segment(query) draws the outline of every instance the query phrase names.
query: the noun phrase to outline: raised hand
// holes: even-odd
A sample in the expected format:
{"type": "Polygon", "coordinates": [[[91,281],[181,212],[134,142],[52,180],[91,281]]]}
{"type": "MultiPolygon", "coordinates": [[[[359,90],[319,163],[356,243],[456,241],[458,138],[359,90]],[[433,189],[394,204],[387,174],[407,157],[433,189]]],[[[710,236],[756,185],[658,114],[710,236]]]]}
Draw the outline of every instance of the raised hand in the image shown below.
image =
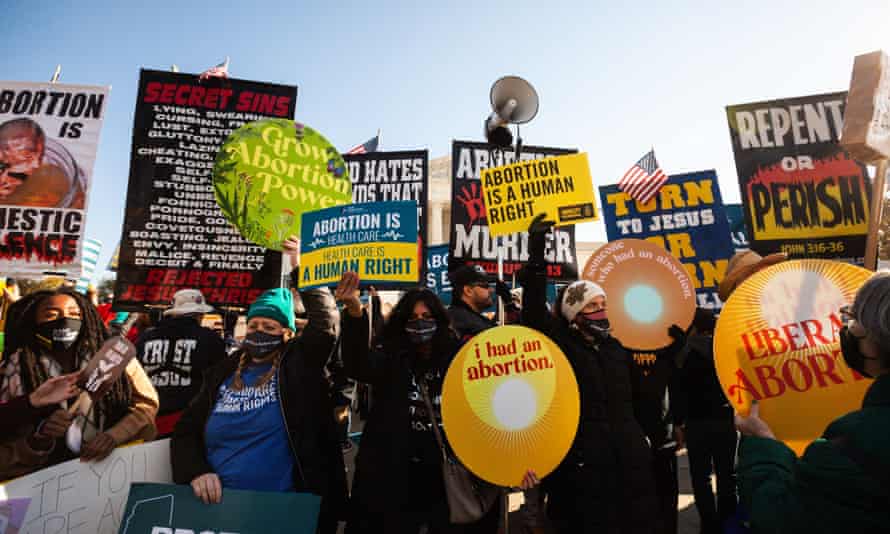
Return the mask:
{"type": "Polygon", "coordinates": [[[357,273],[351,271],[343,272],[342,277],[335,290],[334,295],[337,301],[344,304],[349,314],[354,317],[361,317],[362,311],[359,290],[360,279],[357,273]]]}
{"type": "Polygon", "coordinates": [[[79,394],[79,389],[76,384],[79,373],[69,374],[50,378],[44,382],[35,390],[29,396],[29,402],[34,407],[43,407],[58,404],[79,394]]]}

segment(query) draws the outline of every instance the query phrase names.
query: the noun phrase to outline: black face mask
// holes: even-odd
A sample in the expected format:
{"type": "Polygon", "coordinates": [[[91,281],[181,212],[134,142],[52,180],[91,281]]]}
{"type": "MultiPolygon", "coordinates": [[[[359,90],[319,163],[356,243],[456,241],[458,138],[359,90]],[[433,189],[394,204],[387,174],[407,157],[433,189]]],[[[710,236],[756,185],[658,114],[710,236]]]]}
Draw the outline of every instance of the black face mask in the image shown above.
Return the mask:
{"type": "Polygon", "coordinates": [[[435,335],[437,328],[436,322],[432,320],[421,320],[413,320],[406,323],[405,330],[410,340],[414,344],[423,344],[431,341],[435,335]]]}
{"type": "Polygon", "coordinates": [[[284,344],[283,335],[273,335],[262,332],[253,332],[247,334],[241,346],[246,351],[248,355],[254,358],[258,358],[274,351],[284,344]]]}
{"type": "Polygon", "coordinates": [[[69,318],[64,317],[37,325],[35,337],[39,344],[43,346],[47,349],[56,352],[63,352],[71,347],[78,338],[82,324],[82,320],[77,318],[69,318]]]}
{"type": "Polygon", "coordinates": [[[850,333],[848,327],[843,327],[840,331],[840,344],[843,357],[847,366],[864,376],[870,378],[874,377],[865,371],[865,360],[870,359],[877,359],[865,356],[861,351],[859,345],[859,339],[850,333]]]}
{"type": "Polygon", "coordinates": [[[591,337],[597,342],[601,342],[607,339],[610,335],[610,323],[604,311],[587,314],[579,314],[579,326],[584,333],[591,337]]]}

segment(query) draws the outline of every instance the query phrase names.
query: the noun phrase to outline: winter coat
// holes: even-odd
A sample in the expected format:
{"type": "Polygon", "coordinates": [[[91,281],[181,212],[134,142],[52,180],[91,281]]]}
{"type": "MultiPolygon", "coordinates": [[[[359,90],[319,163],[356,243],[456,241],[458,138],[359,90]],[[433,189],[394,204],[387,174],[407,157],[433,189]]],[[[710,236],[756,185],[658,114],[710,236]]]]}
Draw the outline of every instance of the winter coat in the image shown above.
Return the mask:
{"type": "Polygon", "coordinates": [[[738,474],[741,501],[749,513],[752,533],[785,534],[824,532],[872,533],[887,532],[890,527],[890,375],[884,375],[875,380],[866,393],[861,409],[837,419],[828,426],[822,437],[809,445],[799,460],[793,451],[781,442],[772,439],[745,437],[740,444],[738,474]]]}
{"type": "MultiPolygon", "coordinates": [[[[328,289],[304,291],[301,295],[308,311],[309,323],[300,336],[288,342],[277,372],[278,391],[284,419],[295,460],[294,479],[295,491],[312,493],[323,497],[319,523],[321,532],[333,532],[345,506],[346,486],[344,463],[327,382],[324,376],[324,368],[334,347],[338,315],[333,297],[328,289]]],[[[215,405],[220,386],[238,369],[238,356],[224,360],[207,371],[200,391],[185,411],[176,426],[171,442],[171,456],[174,482],[188,485],[196,476],[214,472],[208,460],[204,437],[205,427],[215,405]]]]}
{"type": "MultiPolygon", "coordinates": [[[[415,378],[411,363],[414,358],[406,344],[400,349],[391,352],[378,344],[372,351],[368,345],[368,320],[366,314],[357,319],[344,312],[342,336],[343,358],[347,374],[358,381],[371,384],[374,394],[374,401],[364,428],[356,463],[356,470],[351,497],[350,532],[361,531],[360,525],[367,523],[388,526],[396,524],[407,492],[413,491],[407,482],[416,440],[412,439],[411,392],[417,379],[427,381],[432,402],[440,392],[442,380],[459,346],[456,338],[451,338],[446,349],[434,350],[433,359],[421,376],[415,378]]],[[[425,460],[440,463],[441,459],[436,446],[430,441],[425,460]]],[[[428,417],[425,408],[421,408],[422,416],[414,416],[424,425],[428,417]]],[[[415,408],[423,402],[415,398],[415,408]]]]}
{"type": "MultiPolygon", "coordinates": [[[[564,353],[574,372],[580,393],[580,421],[573,445],[557,471],[572,469],[583,464],[587,473],[591,473],[590,487],[586,490],[591,496],[589,514],[604,517],[604,532],[652,532],[656,508],[654,482],[651,467],[651,452],[644,433],[634,417],[633,396],[631,384],[631,357],[613,337],[595,347],[576,329],[551,314],[546,308],[546,278],[544,268],[529,263],[521,274],[523,290],[522,324],[540,331],[552,339],[564,353]]],[[[554,476],[552,481],[544,480],[544,489],[571,491],[575,488],[553,488],[560,478],[554,476]]]]}
{"type": "Polygon", "coordinates": [[[448,312],[452,322],[452,326],[459,336],[461,343],[465,343],[470,339],[479,333],[490,328],[497,326],[497,322],[489,319],[473,310],[465,303],[461,300],[455,300],[448,309],[448,312]]]}
{"type": "Polygon", "coordinates": [[[688,420],[733,420],[734,410],[727,399],[719,382],[714,364],[712,336],[691,336],[688,342],[689,351],[681,367],[677,372],[676,389],[672,406],[677,424],[684,424],[688,420]]]}
{"type": "MultiPolygon", "coordinates": [[[[99,429],[109,435],[119,445],[136,440],[152,440],[156,432],[154,421],[158,408],[158,396],[138,361],[132,359],[125,369],[124,377],[131,383],[130,405],[122,414],[118,414],[111,419],[99,423],[99,429]]],[[[77,455],[69,451],[64,437],[57,439],[51,448],[45,451],[32,448],[27,439],[36,432],[37,422],[33,420],[28,424],[20,425],[13,434],[4,435],[0,448],[0,480],[22,476],[51,465],[77,457],[77,455]]],[[[5,402],[25,394],[19,374],[19,362],[20,354],[17,350],[0,367],[0,402],[5,402]]],[[[49,356],[42,354],[38,358],[51,377],[63,374],[61,366],[49,356]]],[[[37,409],[39,413],[47,416],[59,407],[37,409]]],[[[97,414],[94,409],[91,414],[97,414]]]]}

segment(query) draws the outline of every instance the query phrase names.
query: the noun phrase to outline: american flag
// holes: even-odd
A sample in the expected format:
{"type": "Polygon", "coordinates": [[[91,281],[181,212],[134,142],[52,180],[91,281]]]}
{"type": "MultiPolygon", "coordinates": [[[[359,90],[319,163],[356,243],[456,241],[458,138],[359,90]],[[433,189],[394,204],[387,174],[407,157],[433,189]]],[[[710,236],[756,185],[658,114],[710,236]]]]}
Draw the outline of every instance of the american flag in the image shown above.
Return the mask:
{"type": "Polygon", "coordinates": [[[217,65],[206,70],[199,75],[199,81],[204,81],[212,77],[223,78],[228,78],[229,57],[227,56],[224,62],[217,65]]]}
{"type": "Polygon", "coordinates": [[[668,176],[664,173],[657,163],[653,149],[645,155],[630,168],[618,182],[618,188],[627,193],[633,198],[641,203],[646,203],[658,192],[664,183],[668,180],[668,176]]]}
{"type": "Polygon", "coordinates": [[[370,139],[366,142],[362,144],[355,146],[344,154],[352,155],[357,154],[363,154],[371,152],[376,152],[378,148],[379,142],[379,133],[378,135],[370,139]]]}

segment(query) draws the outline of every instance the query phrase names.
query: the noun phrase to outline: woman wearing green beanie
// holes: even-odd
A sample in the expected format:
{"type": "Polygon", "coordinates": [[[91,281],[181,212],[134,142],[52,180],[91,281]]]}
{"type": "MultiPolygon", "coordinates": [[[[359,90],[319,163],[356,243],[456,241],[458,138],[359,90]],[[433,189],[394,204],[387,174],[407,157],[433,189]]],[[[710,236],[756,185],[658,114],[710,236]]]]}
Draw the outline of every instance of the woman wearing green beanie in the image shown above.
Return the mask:
{"type": "Polygon", "coordinates": [[[224,502],[224,489],[309,492],[322,496],[318,532],[335,532],[346,494],[345,472],[324,367],[335,345],[339,315],[331,292],[327,288],[302,292],[301,296],[308,315],[308,323],[301,335],[296,337],[292,295],[286,288],[266,290],[250,307],[247,316],[247,334],[239,351],[208,371],[203,387],[177,424],[171,443],[174,482],[191,485],[197,497],[208,504],[224,502]]]}

